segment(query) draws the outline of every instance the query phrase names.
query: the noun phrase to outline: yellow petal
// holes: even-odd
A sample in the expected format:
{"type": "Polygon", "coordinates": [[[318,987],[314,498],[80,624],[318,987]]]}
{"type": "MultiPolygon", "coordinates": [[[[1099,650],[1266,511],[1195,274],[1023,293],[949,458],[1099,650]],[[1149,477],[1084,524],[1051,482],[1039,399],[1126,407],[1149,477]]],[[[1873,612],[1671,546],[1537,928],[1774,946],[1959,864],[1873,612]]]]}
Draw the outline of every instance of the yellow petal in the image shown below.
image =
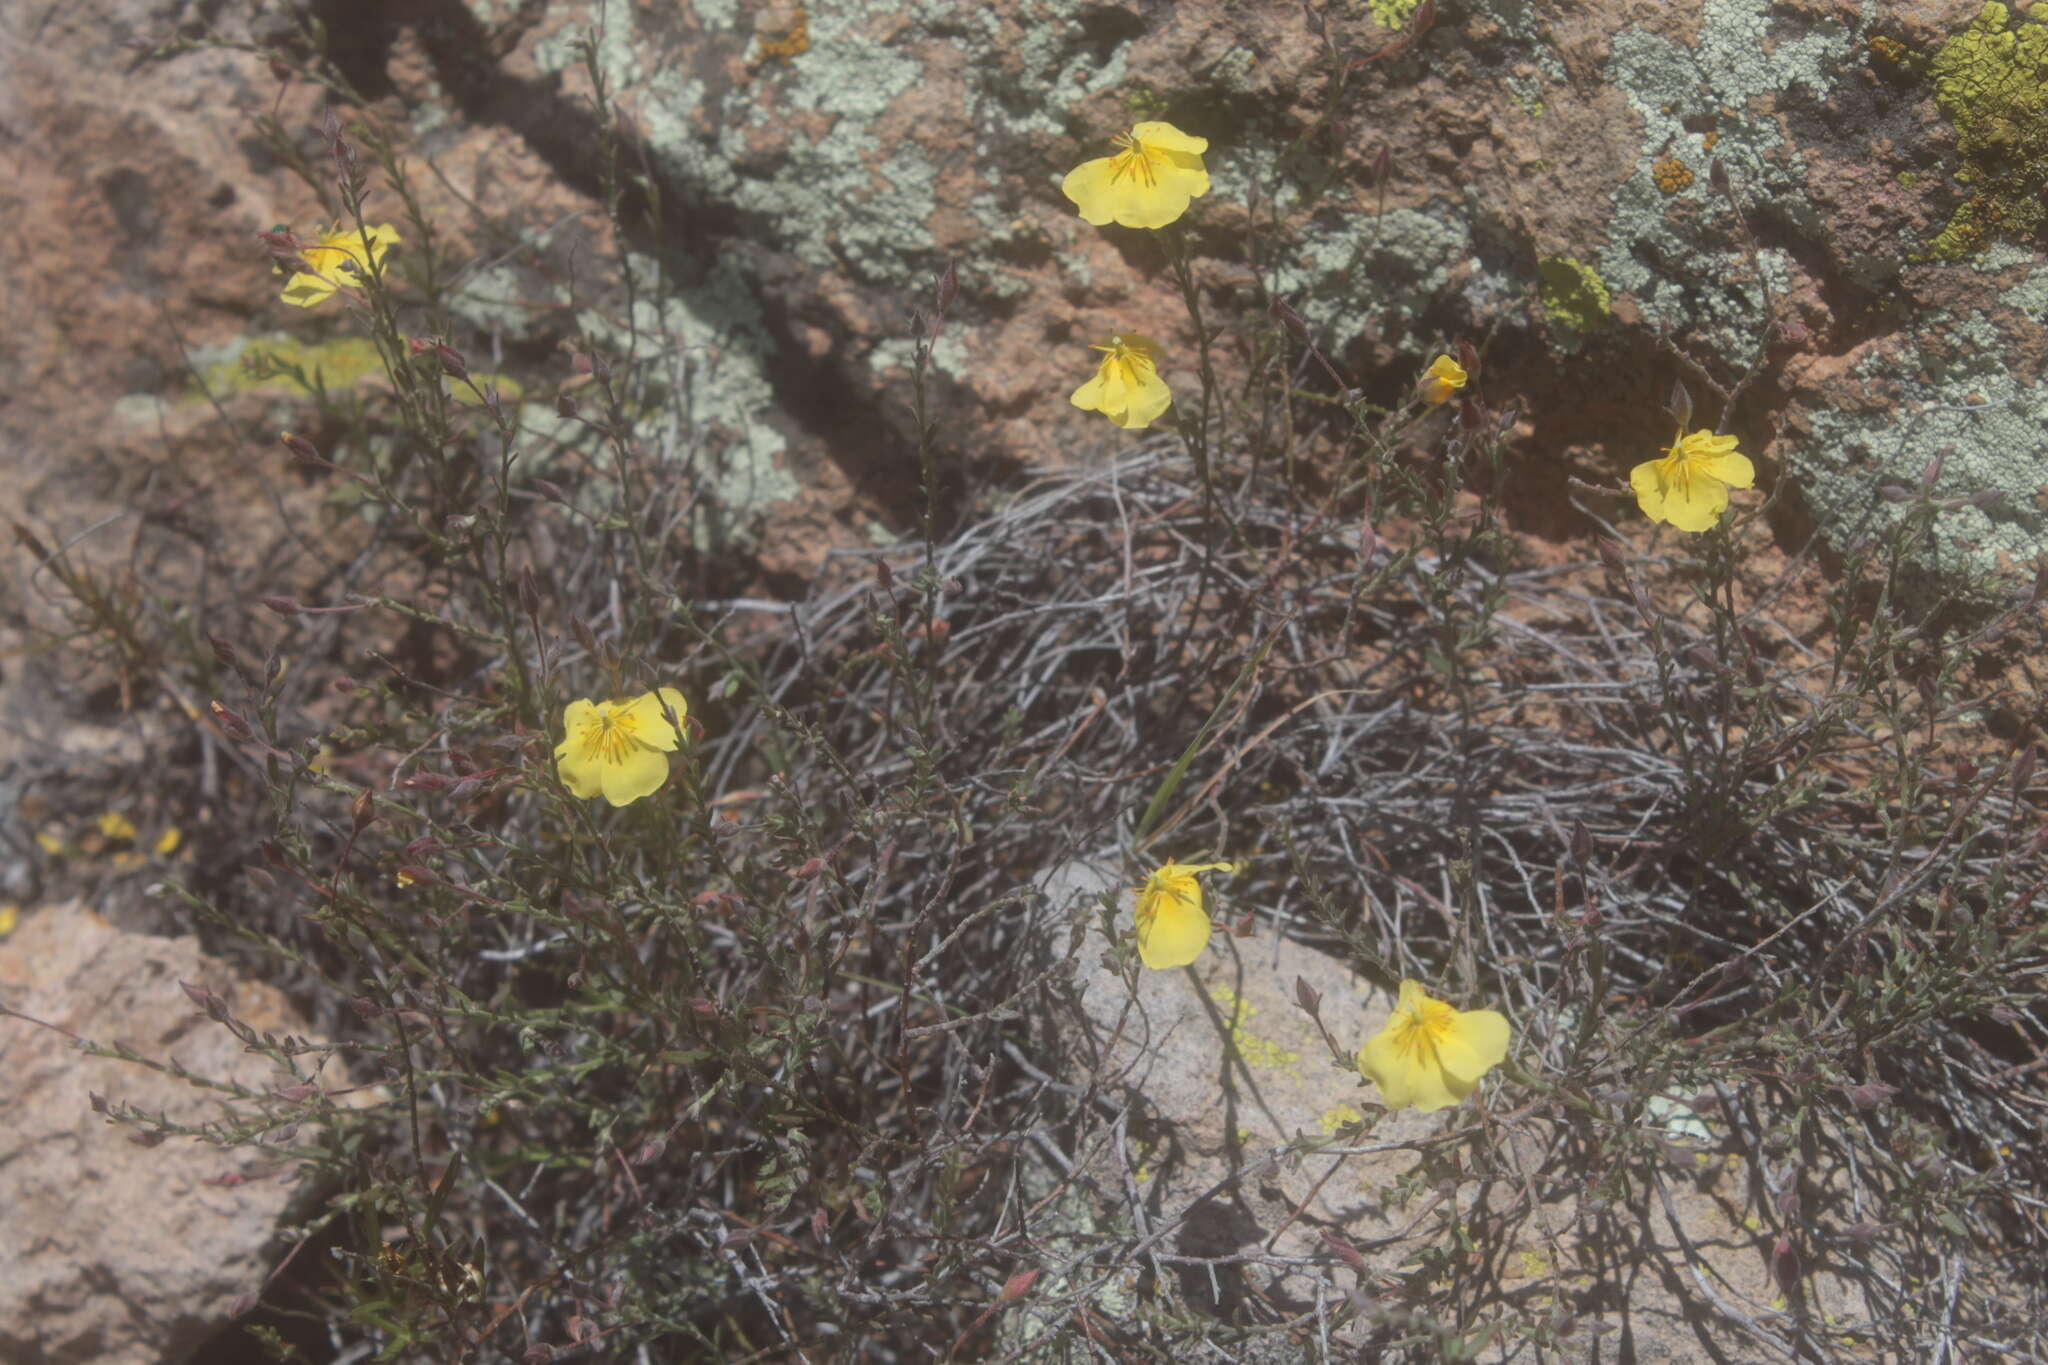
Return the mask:
{"type": "Polygon", "coordinates": [[[1062,182],[1062,191],[1078,208],[1082,217],[1091,224],[1101,226],[1115,220],[1117,204],[1112,158],[1099,158],[1084,163],[1068,173],[1062,182]]]}
{"type": "Polygon", "coordinates": [[[1664,461],[1655,459],[1638,464],[1631,471],[1630,480],[1637,497],[1640,510],[1652,521],[1666,520],[1663,508],[1665,493],[1660,467],[1664,461]]]}
{"type": "Polygon", "coordinates": [[[603,764],[601,760],[581,758],[575,751],[574,738],[581,725],[587,721],[595,709],[594,703],[588,699],[579,699],[568,704],[564,713],[565,738],[555,749],[559,778],[577,799],[589,799],[598,796],[602,788],[601,775],[603,764]]]}
{"type": "Polygon", "coordinates": [[[284,302],[297,306],[311,308],[335,293],[335,286],[322,277],[301,272],[293,275],[282,292],[281,297],[284,302]]]}
{"type": "Polygon", "coordinates": [[[1152,168],[1151,183],[1129,173],[1119,178],[1115,173],[1116,158],[1103,158],[1083,163],[1064,178],[1061,190],[1076,204],[1085,220],[1099,227],[1113,221],[1128,227],[1155,228],[1170,224],[1186,212],[1190,199],[1208,192],[1208,175],[1199,165],[1185,166],[1186,153],[1175,153],[1152,168]]]}
{"type": "Polygon", "coordinates": [[[1131,131],[1134,138],[1149,147],[1171,152],[1189,153],[1198,156],[1206,151],[1208,144],[1207,139],[1184,134],[1171,123],[1154,121],[1135,124],[1131,131]]]}
{"type": "Polygon", "coordinates": [[[1171,394],[1168,386],[1153,370],[1147,369],[1141,372],[1137,385],[1128,392],[1125,411],[1117,424],[1129,430],[1147,427],[1171,405],[1171,394]]]}
{"type": "Polygon", "coordinates": [[[1074,391],[1070,399],[1072,405],[1085,410],[1100,410],[1106,385],[1104,375],[1099,373],[1074,391]]]}
{"type": "Polygon", "coordinates": [[[1377,1085],[1384,1103],[1393,1108],[1414,1107],[1423,1112],[1432,1112],[1457,1102],[1458,1097],[1450,1092],[1441,1069],[1431,1066],[1397,1045],[1391,1025],[1365,1044],[1358,1055],[1361,1071],[1377,1085]]]}
{"type": "Polygon", "coordinates": [[[1141,959],[1148,968],[1165,969],[1187,965],[1197,959],[1205,948],[1211,933],[1211,921],[1202,907],[1198,886],[1189,899],[1161,889],[1141,895],[1136,933],[1141,959]]]}
{"type": "Polygon", "coordinates": [[[1717,523],[1728,503],[1727,486],[1718,480],[1703,476],[1696,476],[1667,486],[1662,506],[1663,519],[1680,530],[1695,533],[1707,531],[1717,523]]]}
{"type": "Polygon", "coordinates": [[[659,789],[667,779],[670,764],[663,753],[652,748],[636,747],[629,750],[620,761],[601,764],[600,782],[603,796],[613,807],[622,807],[659,789]]]}
{"type": "Polygon", "coordinates": [[[1754,483],[1754,466],[1746,456],[1731,450],[1724,453],[1709,454],[1702,458],[1694,458],[1691,468],[1729,486],[1740,488],[1751,488],[1754,483]]]}
{"type": "Polygon", "coordinates": [[[1468,1094],[1485,1072],[1498,1065],[1507,1055],[1511,1030],[1504,1016],[1493,1010],[1459,1011],[1447,1036],[1439,1041],[1438,1056],[1452,1088],[1461,1095],[1468,1094]]]}
{"type": "Polygon", "coordinates": [[[682,695],[677,689],[664,687],[641,695],[624,709],[634,722],[634,738],[640,743],[665,751],[672,751],[677,747],[678,739],[675,730],[665,717],[661,702],[665,701],[680,721],[688,712],[682,695]]]}

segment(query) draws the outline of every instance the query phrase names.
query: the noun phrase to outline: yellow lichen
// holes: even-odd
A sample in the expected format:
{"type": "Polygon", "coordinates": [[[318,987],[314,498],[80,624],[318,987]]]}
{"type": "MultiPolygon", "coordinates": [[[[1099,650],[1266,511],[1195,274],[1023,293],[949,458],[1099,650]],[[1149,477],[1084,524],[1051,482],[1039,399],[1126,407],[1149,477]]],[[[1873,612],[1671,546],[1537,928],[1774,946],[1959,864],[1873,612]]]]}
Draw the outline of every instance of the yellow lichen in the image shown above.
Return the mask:
{"type": "Polygon", "coordinates": [[[2014,29],[2008,6],[1989,0],[1968,28],[1946,41],[1928,64],[1937,104],[1955,126],[1961,163],[1955,178],[1972,192],[1925,254],[1936,259],[1953,259],[1967,254],[1992,237],[2018,241],[2036,235],[2048,222],[2043,196],[2048,189],[2048,25],[2024,20],[2014,29]]]}
{"type": "Polygon", "coordinates": [[[1257,1008],[1225,987],[1215,987],[1214,992],[1219,1003],[1228,1011],[1226,1040],[1229,1047],[1247,1066],[1255,1070],[1277,1070],[1292,1074],[1298,1074],[1300,1054],[1258,1036],[1245,1027],[1257,1008]]]}

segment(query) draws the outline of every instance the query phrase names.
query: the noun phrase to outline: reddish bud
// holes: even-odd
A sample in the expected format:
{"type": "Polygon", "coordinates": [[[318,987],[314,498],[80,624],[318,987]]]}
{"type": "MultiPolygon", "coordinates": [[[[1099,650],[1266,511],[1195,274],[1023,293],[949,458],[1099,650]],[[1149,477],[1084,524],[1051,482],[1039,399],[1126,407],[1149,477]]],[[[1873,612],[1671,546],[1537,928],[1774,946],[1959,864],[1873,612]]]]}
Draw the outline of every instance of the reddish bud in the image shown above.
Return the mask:
{"type": "Polygon", "coordinates": [[[287,616],[299,614],[304,608],[294,597],[278,595],[267,595],[260,599],[266,608],[279,615],[287,616]]]}
{"type": "Polygon", "coordinates": [[[2023,795],[2031,780],[2036,764],[2036,750],[2032,745],[2022,747],[2012,760],[2011,777],[2015,798],[2023,795]]]}
{"type": "Polygon", "coordinates": [[[886,559],[876,559],[876,572],[879,583],[885,591],[893,589],[893,570],[886,559]]]}
{"type": "Polygon", "coordinates": [[[253,737],[253,731],[243,719],[217,701],[212,701],[209,708],[215,716],[223,731],[232,739],[239,741],[246,741],[253,737]]]}
{"type": "Polygon", "coordinates": [[[573,398],[567,393],[558,393],[555,400],[555,408],[558,415],[565,419],[575,419],[578,414],[577,406],[573,398]]]}
{"type": "Polygon", "coordinates": [[[1373,165],[1371,178],[1373,185],[1379,185],[1384,183],[1391,171],[1391,153],[1389,145],[1383,144],[1376,155],[1373,165]]]}
{"type": "Polygon", "coordinates": [[[1942,472],[1948,452],[1944,450],[1930,459],[1923,467],[1920,478],[1922,490],[1930,490],[1934,487],[1942,472]]]}
{"type": "Polygon", "coordinates": [[[1879,486],[1878,493],[1881,499],[1886,502],[1896,504],[1912,501],[1915,495],[1912,491],[1900,485],[1892,484],[1888,484],[1879,486]]]}
{"type": "Polygon", "coordinates": [[[351,804],[352,832],[358,834],[375,820],[376,816],[373,799],[370,791],[367,788],[357,794],[351,804]]]}
{"type": "Polygon", "coordinates": [[[535,490],[556,503],[566,506],[568,502],[565,491],[561,487],[550,480],[535,478],[532,483],[535,490]]]}
{"type": "Polygon", "coordinates": [[[1325,1246],[1349,1267],[1362,1274],[1366,1271],[1367,1267],[1363,1256],[1349,1242],[1326,1229],[1322,1229],[1320,1235],[1325,1246]]]}
{"type": "Polygon", "coordinates": [[[1675,380],[1668,396],[1666,406],[1667,412],[1681,432],[1690,424],[1693,407],[1693,401],[1688,389],[1680,380],[1675,380]]]}
{"type": "Polygon", "coordinates": [[[957,297],[958,291],[957,269],[954,262],[949,261],[947,268],[938,276],[935,292],[937,320],[943,320],[944,315],[957,297]]]}
{"type": "Polygon", "coordinates": [[[1575,820],[1570,835],[1570,854],[1574,861],[1582,865],[1590,859],[1594,850],[1594,842],[1589,830],[1581,820],[1575,820]]]}
{"type": "Polygon", "coordinates": [[[304,462],[324,467],[328,464],[311,443],[294,434],[288,432],[280,434],[280,441],[294,457],[304,462]]]}
{"type": "Polygon", "coordinates": [[[459,351],[443,342],[437,340],[433,345],[434,354],[444,375],[457,380],[466,380],[469,374],[465,356],[459,351]]]}
{"type": "Polygon", "coordinates": [[[1624,551],[1620,545],[1610,539],[1603,537],[1596,540],[1596,549],[1603,564],[1611,573],[1622,574],[1625,570],[1624,551]]]}
{"type": "Polygon", "coordinates": [[[1458,363],[1467,373],[1469,379],[1477,376],[1480,366],[1479,354],[1475,346],[1468,340],[1460,339],[1456,346],[1458,363]]]}
{"type": "Polygon", "coordinates": [[[397,876],[401,883],[421,885],[439,885],[442,880],[430,870],[417,864],[406,864],[398,869],[397,876]]]}
{"type": "Polygon", "coordinates": [[[1321,995],[1311,987],[1304,977],[1298,975],[1295,985],[1295,996],[1298,1006],[1312,1016],[1319,1016],[1321,995]]]}
{"type": "Polygon", "coordinates": [[[521,608],[531,619],[537,619],[540,604],[540,600],[536,582],[530,566],[522,566],[517,582],[517,592],[521,608]]]}
{"type": "Polygon", "coordinates": [[[1800,1259],[1789,1238],[1782,1236],[1777,1239],[1771,1254],[1771,1267],[1773,1275],[1781,1291],[1789,1296],[1796,1292],[1801,1278],[1801,1268],[1800,1259]]]}
{"type": "Polygon", "coordinates": [[[1012,1275],[1005,1282],[1001,1296],[1003,1303],[1014,1303],[1026,1297],[1042,1274],[1042,1268],[1031,1268],[1012,1275]]]}

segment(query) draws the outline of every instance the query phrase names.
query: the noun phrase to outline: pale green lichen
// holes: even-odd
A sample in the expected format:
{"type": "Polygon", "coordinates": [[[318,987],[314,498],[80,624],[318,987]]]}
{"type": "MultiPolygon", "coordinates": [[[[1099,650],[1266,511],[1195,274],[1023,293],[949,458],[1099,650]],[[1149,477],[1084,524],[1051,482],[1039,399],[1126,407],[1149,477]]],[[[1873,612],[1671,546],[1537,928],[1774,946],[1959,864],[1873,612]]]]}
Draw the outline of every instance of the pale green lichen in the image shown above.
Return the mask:
{"type": "Polygon", "coordinates": [[[2024,21],[2015,29],[2007,5],[1989,0],[1966,29],[1946,40],[1928,65],[1937,104],[1957,130],[1957,150],[1962,162],[1955,179],[1971,192],[1927,250],[1927,257],[1952,260],[1969,254],[1989,240],[2026,240],[2039,232],[2048,218],[2041,198],[2048,187],[2048,24],[2024,21]]]}
{"type": "Polygon", "coordinates": [[[2048,523],[2036,502],[2048,481],[2048,390],[2016,381],[2002,359],[2010,344],[1982,314],[1973,313],[1955,322],[1937,314],[1922,320],[1924,344],[1877,353],[1857,363],[1855,378],[1896,400],[1876,413],[1821,409],[1807,414],[1810,438],[1788,448],[1792,476],[1836,546],[1881,527],[1903,514],[1899,507],[1879,500],[1876,489],[1885,484],[1917,489],[1921,471],[1938,452],[1945,455],[1936,495],[1945,499],[1995,491],[2005,494],[2004,506],[1987,511],[1970,505],[1940,514],[1927,558],[1909,567],[1948,596],[1976,592],[2000,564],[2027,564],[2048,550],[2048,523]]]}
{"type": "Polygon", "coordinates": [[[1481,273],[1463,217],[1442,218],[1411,209],[1397,209],[1380,216],[1353,213],[1317,217],[1298,229],[1275,262],[1270,276],[1273,293],[1292,302],[1329,343],[1340,349],[1368,335],[1396,333],[1419,322],[1452,283],[1456,271],[1469,266],[1471,278],[1481,273]]]}
{"type": "MultiPolygon", "coordinates": [[[[1810,99],[1824,101],[1837,73],[1852,57],[1855,42],[1847,25],[1830,20],[1807,21],[1803,32],[1777,28],[1769,0],[1709,0],[1702,8],[1698,40],[1692,48],[1634,28],[1615,34],[1604,75],[1622,92],[1642,125],[1635,170],[1613,195],[1608,239],[1594,264],[1610,290],[1631,295],[1646,325],[1676,334],[1732,371],[1752,360],[1767,316],[1735,221],[1716,196],[1705,212],[1678,212],[1654,182],[1652,164],[1661,156],[1672,156],[1697,172],[1719,158],[1749,204],[1763,206],[1807,237],[1823,239],[1829,230],[1808,199],[1804,163],[1757,101],[1801,91],[1810,99]],[[1710,119],[1717,138],[1709,151],[1699,120],[1710,119]]],[[[1895,270],[1897,263],[1871,259],[1858,264],[1867,271],[1895,270]]],[[[1783,260],[1764,268],[1782,274],[1783,260]]]]}
{"type": "Polygon", "coordinates": [[[1611,293],[1597,271],[1572,257],[1552,257],[1539,261],[1539,300],[1547,319],[1554,325],[1576,336],[1593,332],[1607,323],[1611,315],[1611,293]]]}

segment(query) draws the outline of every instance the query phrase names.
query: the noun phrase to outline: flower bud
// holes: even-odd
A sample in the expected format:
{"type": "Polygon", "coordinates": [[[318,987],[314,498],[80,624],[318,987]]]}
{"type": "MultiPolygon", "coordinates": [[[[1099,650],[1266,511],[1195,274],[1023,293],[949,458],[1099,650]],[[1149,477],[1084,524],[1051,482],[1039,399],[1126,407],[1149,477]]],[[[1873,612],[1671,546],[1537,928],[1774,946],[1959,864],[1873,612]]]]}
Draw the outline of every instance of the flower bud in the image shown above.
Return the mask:
{"type": "Polygon", "coordinates": [[[1915,495],[1912,491],[1900,485],[1892,484],[1888,484],[1879,486],[1878,493],[1879,497],[1887,503],[1898,504],[1912,501],[1915,495]]]}
{"type": "Polygon", "coordinates": [[[1931,458],[1923,467],[1920,479],[1922,490],[1931,490],[1938,480],[1945,464],[1948,451],[1945,449],[1931,458]]]}
{"type": "Polygon", "coordinates": [[[238,741],[246,741],[253,737],[253,732],[247,723],[239,715],[225,707],[219,701],[212,701],[209,708],[215,716],[223,731],[232,739],[238,741]]]}
{"type": "Polygon", "coordinates": [[[304,608],[296,599],[289,596],[267,595],[261,598],[263,605],[274,613],[283,616],[298,615],[304,608]]]}

